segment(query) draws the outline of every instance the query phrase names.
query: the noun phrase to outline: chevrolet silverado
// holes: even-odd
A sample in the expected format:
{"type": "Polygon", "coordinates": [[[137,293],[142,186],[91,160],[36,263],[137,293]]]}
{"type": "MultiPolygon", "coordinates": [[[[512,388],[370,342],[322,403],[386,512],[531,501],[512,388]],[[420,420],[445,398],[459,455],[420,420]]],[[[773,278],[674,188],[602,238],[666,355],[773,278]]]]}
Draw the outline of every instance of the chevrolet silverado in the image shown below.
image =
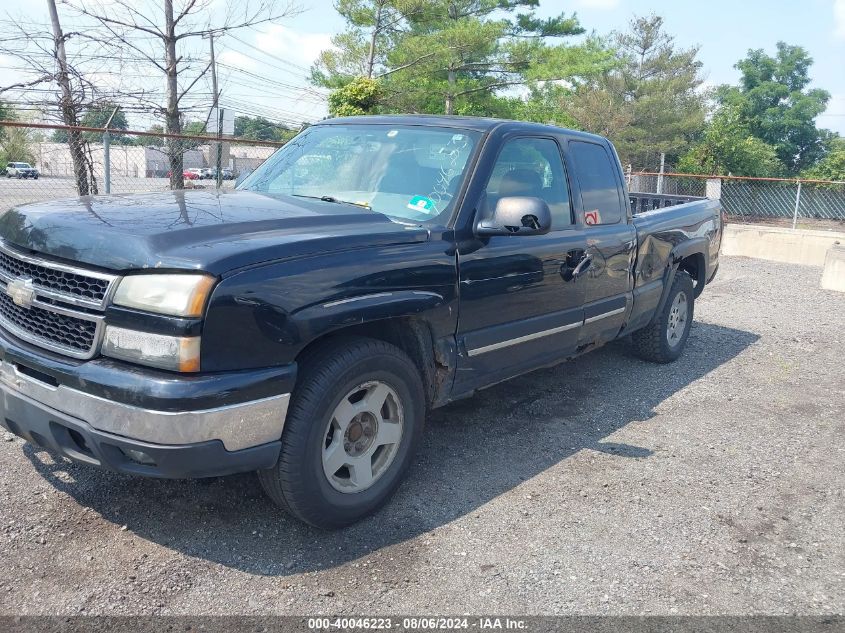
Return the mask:
{"type": "Polygon", "coordinates": [[[93,466],[153,477],[208,477],[255,470],[268,497],[300,519],[328,529],[347,525],[375,511],[395,491],[420,441],[427,411],[537,368],[556,364],[626,336],[641,357],[664,364],[680,356],[691,329],[695,301],[716,273],[722,232],[719,201],[629,193],[612,143],[599,136],[536,124],[460,117],[380,116],[327,120],[302,131],[234,189],[84,197],[19,206],[0,215],[0,397],[3,426],[35,446],[93,466]]]}

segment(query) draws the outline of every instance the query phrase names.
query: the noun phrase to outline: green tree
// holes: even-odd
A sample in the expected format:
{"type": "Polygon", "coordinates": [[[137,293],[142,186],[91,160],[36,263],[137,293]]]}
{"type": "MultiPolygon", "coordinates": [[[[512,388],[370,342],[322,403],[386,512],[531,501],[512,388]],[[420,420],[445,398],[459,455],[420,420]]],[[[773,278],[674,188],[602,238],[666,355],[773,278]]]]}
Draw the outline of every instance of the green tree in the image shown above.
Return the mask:
{"type": "MultiPolygon", "coordinates": [[[[333,41],[334,50],[324,52],[312,71],[312,79],[319,85],[335,89],[343,88],[358,77],[378,80],[379,88],[359,81],[351,92],[377,94],[377,100],[363,99],[366,112],[408,112],[503,116],[526,116],[547,118],[550,112],[549,95],[557,89],[550,86],[556,82],[572,83],[578,81],[581,73],[595,72],[596,65],[607,59],[607,50],[597,51],[593,45],[566,46],[561,39],[585,32],[573,14],[541,19],[534,14],[540,0],[350,0],[337,5],[349,25],[348,29],[333,41]],[[536,100],[529,106],[526,99],[516,99],[507,93],[520,88],[526,89],[536,100]]],[[[349,93],[337,96],[338,105],[348,103],[349,93]]]]}
{"type": "Polygon", "coordinates": [[[701,63],[697,58],[699,47],[683,49],[677,47],[672,36],[666,33],[662,17],[653,15],[632,18],[627,32],[617,33],[610,37],[607,44],[616,49],[615,65],[593,80],[576,87],[570,98],[564,100],[564,107],[583,129],[607,136],[613,141],[623,162],[640,169],[655,169],[660,165],[660,153],[668,154],[671,159],[687,150],[692,139],[705,125],[706,97],[700,89],[702,82],[701,63]]]}
{"type": "MultiPolygon", "coordinates": [[[[34,163],[35,159],[31,144],[37,139],[32,129],[15,127],[0,127],[0,169],[4,169],[7,163],[11,161],[18,161],[34,163]]],[[[12,105],[0,101],[0,120],[17,121],[21,118],[12,105]]]]}
{"type": "Polygon", "coordinates": [[[261,116],[252,117],[248,116],[237,116],[234,122],[234,137],[267,141],[286,141],[293,135],[293,131],[282,125],[273,123],[261,116]]]}
{"type": "Polygon", "coordinates": [[[189,121],[184,124],[182,129],[182,133],[186,135],[206,135],[206,123],[203,121],[195,120],[193,121],[189,121]]]}
{"type": "MultiPolygon", "coordinates": [[[[114,113],[109,126],[111,137],[111,142],[117,144],[132,144],[134,140],[119,131],[129,129],[127,118],[121,106],[110,102],[106,102],[86,110],[79,124],[84,127],[104,128],[114,113]]],[[[52,142],[68,143],[68,133],[64,130],[55,130],[51,136],[52,142]]],[[[102,142],[102,133],[96,132],[83,132],[82,137],[87,141],[97,143],[102,142]]]]}
{"type": "Polygon", "coordinates": [[[845,181],[845,139],[837,137],[831,140],[829,151],[826,156],[820,161],[813,166],[802,173],[803,178],[823,180],[845,181]]]}
{"type": "MultiPolygon", "coordinates": [[[[203,121],[195,120],[186,122],[182,127],[182,134],[193,136],[201,136],[206,135],[207,130],[206,123],[203,121]]],[[[194,149],[205,142],[204,141],[184,139],[173,139],[170,143],[177,142],[181,145],[183,150],[187,150],[194,149]]]]}
{"type": "MultiPolygon", "coordinates": [[[[13,108],[4,102],[0,100],[0,120],[9,121],[14,121],[16,116],[13,108]]],[[[0,127],[0,142],[4,139],[6,132],[6,128],[1,126],[0,127]]],[[[0,168],[5,167],[4,163],[0,168]]]]}
{"type": "Polygon", "coordinates": [[[329,97],[329,112],[335,116],[349,116],[369,114],[375,111],[381,91],[378,81],[370,78],[358,77],[342,87],[332,92],[329,97]]]}
{"type": "Polygon", "coordinates": [[[694,146],[679,160],[676,169],[684,173],[735,175],[763,177],[781,176],[785,168],[778,158],[776,148],[753,135],[736,107],[726,106],[717,112],[703,134],[700,142],[694,146]]]}
{"type": "MultiPolygon", "coordinates": [[[[162,147],[165,143],[164,139],[153,136],[138,136],[135,141],[136,145],[151,147],[162,147]]],[[[164,133],[164,127],[160,124],[154,124],[149,127],[147,131],[157,134],[161,134],[164,133]]]]}
{"type": "MultiPolygon", "coordinates": [[[[11,106],[0,100],[0,120],[10,121],[14,119],[15,115],[14,111],[11,106]]],[[[0,129],[0,133],[2,133],[2,129],[0,129]]]]}
{"type": "Polygon", "coordinates": [[[32,148],[32,132],[29,128],[7,127],[0,138],[0,168],[5,168],[6,164],[11,161],[20,161],[34,164],[35,158],[32,148]]]}
{"type": "Polygon", "coordinates": [[[386,84],[386,91],[400,109],[449,114],[490,114],[490,98],[503,90],[524,86],[535,86],[542,82],[573,79],[571,69],[566,63],[567,52],[564,45],[549,43],[556,39],[585,33],[575,16],[562,15],[546,19],[535,18],[534,10],[539,4],[538,0],[429,0],[422,9],[405,16],[409,27],[387,56],[390,72],[386,84]]]}
{"type": "MultiPolygon", "coordinates": [[[[129,129],[128,121],[124,111],[120,105],[107,102],[86,111],[81,122],[82,126],[89,127],[104,128],[108,123],[112,143],[121,144],[129,144],[132,142],[130,138],[118,131],[124,131],[129,129]]],[[[87,133],[86,138],[90,141],[99,141],[103,136],[99,133],[87,133]]]]}
{"type": "Polygon", "coordinates": [[[386,54],[406,31],[405,16],[421,11],[425,0],[337,0],[334,7],[347,23],[347,29],[332,37],[332,48],[322,51],[311,71],[313,84],[334,89],[341,88],[357,77],[371,78],[386,66],[386,54]]]}
{"type": "Polygon", "coordinates": [[[761,49],[749,50],[747,57],[739,61],[735,66],[742,74],[739,86],[721,86],[716,93],[720,106],[733,106],[753,136],[774,147],[778,157],[790,174],[796,174],[809,167],[822,158],[832,134],[816,127],[815,118],[824,111],[831,95],[825,90],[808,88],[810,81],[809,70],[813,61],[805,49],[778,41],[776,55],[771,57],[761,49]]]}

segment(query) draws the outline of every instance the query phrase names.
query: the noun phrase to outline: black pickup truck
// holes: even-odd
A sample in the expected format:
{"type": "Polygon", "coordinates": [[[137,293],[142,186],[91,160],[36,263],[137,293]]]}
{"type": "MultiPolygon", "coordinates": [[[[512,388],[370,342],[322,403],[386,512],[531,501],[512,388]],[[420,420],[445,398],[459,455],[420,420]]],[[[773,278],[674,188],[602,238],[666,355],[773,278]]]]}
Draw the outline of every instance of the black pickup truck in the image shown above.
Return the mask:
{"type": "Polygon", "coordinates": [[[628,194],[615,150],[605,138],[548,126],[487,119],[407,116],[332,119],[305,129],[232,191],[189,191],[89,197],[20,206],[0,215],[0,386],[3,426],[28,442],[77,461],[122,472],[159,477],[208,477],[253,470],[271,499],[308,523],[328,528],[346,525],[374,511],[396,489],[420,441],[426,411],[539,367],[556,364],[626,335],[643,358],[666,363],[681,355],[691,327],[694,302],[717,271],[722,229],[721,205],[715,200],[628,194]]]}

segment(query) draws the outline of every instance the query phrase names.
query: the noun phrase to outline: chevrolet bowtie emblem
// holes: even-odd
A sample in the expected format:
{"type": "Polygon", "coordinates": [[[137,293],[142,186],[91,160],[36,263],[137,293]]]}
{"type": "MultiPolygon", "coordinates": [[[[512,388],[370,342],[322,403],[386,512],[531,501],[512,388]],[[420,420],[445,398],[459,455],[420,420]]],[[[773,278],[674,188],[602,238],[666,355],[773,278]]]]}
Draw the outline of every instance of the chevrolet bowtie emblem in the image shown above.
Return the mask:
{"type": "Polygon", "coordinates": [[[18,306],[29,309],[32,305],[33,300],[35,296],[35,292],[31,279],[24,279],[18,278],[8,283],[6,287],[6,293],[12,300],[18,306]]]}

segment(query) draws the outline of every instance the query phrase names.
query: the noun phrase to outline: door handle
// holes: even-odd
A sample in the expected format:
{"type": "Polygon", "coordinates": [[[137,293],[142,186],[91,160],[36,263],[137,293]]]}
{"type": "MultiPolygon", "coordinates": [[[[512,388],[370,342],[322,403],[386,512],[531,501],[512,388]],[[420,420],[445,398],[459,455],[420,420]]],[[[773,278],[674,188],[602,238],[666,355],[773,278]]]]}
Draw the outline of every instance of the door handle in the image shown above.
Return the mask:
{"type": "Polygon", "coordinates": [[[590,268],[592,261],[592,255],[586,253],[581,259],[578,264],[572,272],[572,278],[575,279],[584,274],[590,268]]]}

